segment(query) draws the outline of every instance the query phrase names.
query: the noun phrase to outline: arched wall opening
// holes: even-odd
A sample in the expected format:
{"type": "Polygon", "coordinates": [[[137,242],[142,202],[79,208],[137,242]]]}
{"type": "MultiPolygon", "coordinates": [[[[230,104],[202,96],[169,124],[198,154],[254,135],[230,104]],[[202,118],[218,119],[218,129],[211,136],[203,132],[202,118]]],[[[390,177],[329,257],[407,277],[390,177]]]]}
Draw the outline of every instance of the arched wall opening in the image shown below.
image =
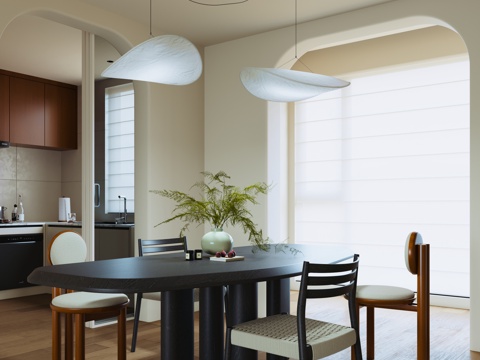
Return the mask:
{"type": "MultiPolygon", "coordinates": [[[[294,239],[294,196],[294,171],[292,167],[294,155],[288,150],[295,146],[290,135],[293,131],[293,124],[288,120],[294,117],[294,104],[268,103],[267,107],[268,129],[268,178],[270,182],[277,184],[274,195],[269,200],[268,221],[269,229],[274,229],[273,237],[281,239],[294,239]],[[281,211],[281,221],[278,215],[281,211]],[[279,228],[278,224],[285,224],[279,228]]],[[[341,77],[342,71],[332,71],[333,68],[342,69],[342,65],[347,68],[352,64],[346,64],[337,58],[331,62],[337,61],[332,67],[328,60],[319,64],[312,63],[319,54],[313,55],[316,51],[328,54],[329,49],[343,46],[338,44],[348,45],[357,44],[367,39],[374,39],[382,37],[386,40],[402,34],[406,32],[427,30],[437,28],[461,39],[460,44],[449,53],[433,55],[437,56],[453,56],[463,53],[468,53],[464,41],[455,30],[444,22],[436,19],[412,17],[410,26],[406,27],[400,22],[394,22],[385,28],[376,36],[372,34],[360,36],[358,41],[340,40],[330,47],[319,37],[303,40],[302,47],[307,47],[307,42],[312,47],[310,51],[306,51],[301,59],[311,70],[305,68],[304,64],[290,61],[294,70],[318,72],[322,74],[341,77]]],[[[277,62],[277,66],[283,66],[294,51],[289,48],[277,62]]],[[[472,324],[476,313],[475,304],[472,304],[471,320],[472,324]]],[[[347,61],[356,61],[356,57],[350,57],[347,61]]],[[[472,339],[472,350],[475,350],[474,340],[472,339]]],[[[355,64],[352,69],[357,70],[355,64]]],[[[470,258],[474,256],[471,251],[470,258]]],[[[442,41],[442,36],[437,39],[442,41]]],[[[428,43],[424,44],[428,49],[428,43]]],[[[473,237],[469,240],[473,243],[473,237]]]]}
{"type": "Polygon", "coordinates": [[[292,144],[294,163],[285,165],[295,174],[291,192],[297,197],[292,201],[289,239],[303,243],[334,243],[351,247],[353,251],[364,255],[359,283],[388,283],[394,277],[398,286],[415,288],[414,278],[406,272],[403,262],[403,244],[405,236],[414,229],[422,234],[425,241],[431,243],[431,288],[433,305],[469,308],[469,148],[468,51],[458,34],[447,28],[434,26],[306,53],[293,69],[337,76],[352,82],[348,88],[289,105],[292,109],[287,143],[292,144]],[[456,233],[456,242],[450,241],[452,233],[456,233]]]}

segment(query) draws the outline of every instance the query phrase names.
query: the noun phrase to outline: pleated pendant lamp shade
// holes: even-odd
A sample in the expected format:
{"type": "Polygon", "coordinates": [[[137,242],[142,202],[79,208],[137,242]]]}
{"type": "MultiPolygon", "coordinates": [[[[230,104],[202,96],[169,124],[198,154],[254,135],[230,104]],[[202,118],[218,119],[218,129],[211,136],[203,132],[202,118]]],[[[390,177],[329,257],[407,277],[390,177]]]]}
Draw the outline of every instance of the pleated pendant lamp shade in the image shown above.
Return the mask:
{"type": "Polygon", "coordinates": [[[173,85],[185,85],[193,83],[201,76],[202,70],[202,59],[196,47],[188,40],[183,37],[175,35],[162,35],[150,39],[136,46],[122,56],[105,70],[101,73],[103,77],[136,80],[166,84],[173,85]]]}

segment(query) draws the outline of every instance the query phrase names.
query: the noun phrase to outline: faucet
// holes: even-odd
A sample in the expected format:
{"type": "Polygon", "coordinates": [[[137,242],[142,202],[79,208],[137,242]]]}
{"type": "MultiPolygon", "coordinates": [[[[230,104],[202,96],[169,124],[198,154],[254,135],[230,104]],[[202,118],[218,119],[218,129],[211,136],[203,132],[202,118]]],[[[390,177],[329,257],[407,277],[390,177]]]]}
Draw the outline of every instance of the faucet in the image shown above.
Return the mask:
{"type": "MultiPolygon", "coordinates": [[[[116,221],[123,220],[123,223],[126,224],[127,222],[127,213],[126,202],[127,200],[125,196],[119,195],[118,194],[118,198],[121,199],[123,198],[124,200],[124,204],[123,217],[121,216],[119,218],[115,219],[116,221]]],[[[118,214],[120,215],[122,214],[118,214]]]]}

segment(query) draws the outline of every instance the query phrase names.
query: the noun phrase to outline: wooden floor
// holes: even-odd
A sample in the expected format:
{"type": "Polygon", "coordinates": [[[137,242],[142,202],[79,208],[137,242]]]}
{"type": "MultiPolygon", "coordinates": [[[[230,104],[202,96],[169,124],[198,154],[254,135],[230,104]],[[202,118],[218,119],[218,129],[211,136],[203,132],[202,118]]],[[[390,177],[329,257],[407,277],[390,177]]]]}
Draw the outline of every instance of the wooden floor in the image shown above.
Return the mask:
{"type": "MultiPolygon", "coordinates": [[[[51,315],[49,305],[50,295],[37,295],[28,297],[0,301],[0,359],[19,360],[46,360],[51,358],[51,315]]],[[[465,310],[431,307],[431,360],[464,360],[471,359],[480,360],[480,354],[469,352],[469,312],[465,310]]],[[[377,333],[376,360],[416,360],[416,330],[415,313],[400,311],[377,310],[377,318],[376,325],[377,333]]],[[[86,330],[87,359],[99,359],[103,360],[116,359],[116,326],[105,326],[86,330]]],[[[136,352],[127,354],[127,359],[159,359],[160,322],[148,323],[141,322],[136,352]]],[[[347,322],[347,317],[342,314],[346,303],[342,298],[334,300],[312,300],[309,305],[309,316],[342,323],[347,322]]],[[[332,356],[328,360],[350,360],[350,352],[346,351],[332,356]]],[[[130,345],[133,321],[127,321],[128,350],[130,345]]],[[[198,333],[195,333],[195,345],[196,359],[198,359],[198,333]]],[[[292,292],[292,309],[294,309],[296,292],[292,292]]],[[[362,310],[361,332],[364,333],[363,312],[362,310]]],[[[260,354],[258,359],[265,359],[265,354],[260,354]]],[[[365,353],[364,340],[362,335],[363,352],[365,353]]]]}

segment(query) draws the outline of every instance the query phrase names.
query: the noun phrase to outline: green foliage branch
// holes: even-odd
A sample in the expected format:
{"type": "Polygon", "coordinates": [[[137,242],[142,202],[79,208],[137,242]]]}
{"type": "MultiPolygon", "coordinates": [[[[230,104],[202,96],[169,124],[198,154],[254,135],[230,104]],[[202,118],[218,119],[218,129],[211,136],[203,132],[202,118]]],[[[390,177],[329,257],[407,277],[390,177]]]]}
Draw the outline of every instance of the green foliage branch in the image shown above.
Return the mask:
{"type": "Polygon", "coordinates": [[[198,191],[195,197],[183,192],[175,190],[149,190],[151,192],[176,202],[176,206],[172,212],[173,216],[161,222],[157,226],[176,220],[182,220],[184,224],[180,231],[181,237],[193,222],[198,226],[207,222],[215,229],[223,229],[225,225],[240,226],[249,237],[248,241],[261,250],[268,250],[270,241],[268,237],[264,237],[262,230],[258,228],[252,219],[252,215],[248,208],[249,204],[258,205],[257,196],[261,194],[267,194],[271,187],[263,182],[253,184],[242,189],[226,183],[230,177],[225,172],[221,171],[214,174],[206,171],[202,173],[204,180],[196,183],[190,188],[198,191]]]}

